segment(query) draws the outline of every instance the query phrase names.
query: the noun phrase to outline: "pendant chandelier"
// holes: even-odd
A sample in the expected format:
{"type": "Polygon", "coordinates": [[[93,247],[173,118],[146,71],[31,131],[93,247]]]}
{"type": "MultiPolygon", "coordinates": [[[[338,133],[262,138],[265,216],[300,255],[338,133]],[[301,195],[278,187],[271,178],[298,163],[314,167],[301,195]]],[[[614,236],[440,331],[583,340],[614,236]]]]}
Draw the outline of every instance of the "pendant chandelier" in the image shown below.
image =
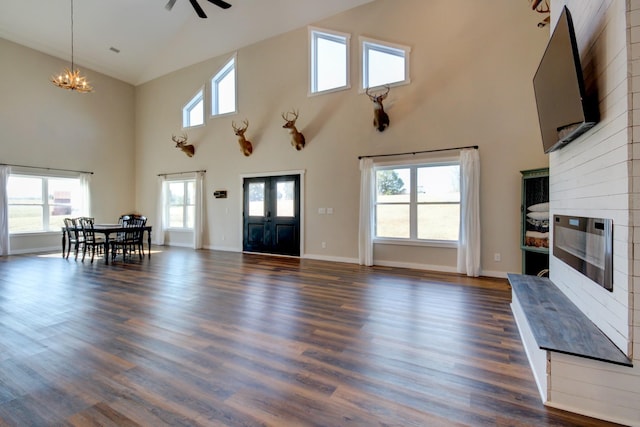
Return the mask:
{"type": "Polygon", "coordinates": [[[51,82],[55,85],[64,89],[85,93],[92,92],[93,88],[88,82],[85,77],[80,75],[80,70],[75,68],[74,59],[74,48],[73,25],[73,0],[70,0],[71,4],[71,68],[65,68],[63,72],[57,76],[51,76],[51,82]]]}

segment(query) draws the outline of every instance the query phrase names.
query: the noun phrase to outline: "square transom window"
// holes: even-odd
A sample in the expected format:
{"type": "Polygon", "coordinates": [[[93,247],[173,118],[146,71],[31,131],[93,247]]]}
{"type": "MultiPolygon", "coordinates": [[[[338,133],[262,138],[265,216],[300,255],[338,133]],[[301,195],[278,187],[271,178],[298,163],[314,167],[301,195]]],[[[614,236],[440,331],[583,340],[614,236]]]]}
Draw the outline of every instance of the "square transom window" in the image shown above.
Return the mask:
{"type": "Polygon", "coordinates": [[[350,35],[346,34],[329,31],[310,28],[310,68],[311,72],[310,79],[310,94],[346,89],[349,88],[349,45],[350,35]]]}
{"type": "Polygon", "coordinates": [[[405,46],[396,45],[364,38],[361,38],[362,54],[362,89],[377,87],[385,85],[390,85],[407,84],[410,82],[409,75],[409,58],[410,48],[405,46]]]}

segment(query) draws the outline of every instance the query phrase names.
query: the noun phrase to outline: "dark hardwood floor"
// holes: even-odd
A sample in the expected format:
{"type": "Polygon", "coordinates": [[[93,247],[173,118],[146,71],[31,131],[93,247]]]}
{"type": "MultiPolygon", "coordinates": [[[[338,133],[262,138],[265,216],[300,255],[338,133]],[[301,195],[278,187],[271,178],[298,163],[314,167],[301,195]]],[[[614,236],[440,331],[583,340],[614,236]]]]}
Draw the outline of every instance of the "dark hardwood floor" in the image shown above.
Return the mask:
{"type": "Polygon", "coordinates": [[[61,259],[60,255],[0,257],[0,425],[147,426],[179,425],[241,426],[603,426],[611,424],[544,407],[540,400],[510,309],[510,291],[506,280],[480,279],[418,271],[211,251],[157,248],[151,259],[109,265],[61,259]]]}

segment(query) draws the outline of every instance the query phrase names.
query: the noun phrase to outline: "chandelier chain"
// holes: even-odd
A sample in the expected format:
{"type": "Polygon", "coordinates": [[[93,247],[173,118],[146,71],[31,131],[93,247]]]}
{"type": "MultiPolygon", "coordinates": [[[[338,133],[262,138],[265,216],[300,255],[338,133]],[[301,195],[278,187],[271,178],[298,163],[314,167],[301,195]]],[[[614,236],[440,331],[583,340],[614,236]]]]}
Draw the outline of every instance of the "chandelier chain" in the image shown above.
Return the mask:
{"type": "Polygon", "coordinates": [[[74,4],[73,0],[71,0],[71,52],[71,71],[74,71],[74,9],[73,4],[74,4]]]}

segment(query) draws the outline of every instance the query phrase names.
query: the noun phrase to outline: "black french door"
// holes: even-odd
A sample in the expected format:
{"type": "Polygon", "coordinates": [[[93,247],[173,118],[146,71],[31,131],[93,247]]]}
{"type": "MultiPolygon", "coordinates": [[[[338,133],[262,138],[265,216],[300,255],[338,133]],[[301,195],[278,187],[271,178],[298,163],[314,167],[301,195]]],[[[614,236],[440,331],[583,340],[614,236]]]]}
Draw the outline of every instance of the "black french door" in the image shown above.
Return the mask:
{"type": "Polygon", "coordinates": [[[245,178],[243,184],[244,201],[243,218],[243,251],[296,256],[300,256],[300,175],[285,175],[283,176],[245,178]]]}

